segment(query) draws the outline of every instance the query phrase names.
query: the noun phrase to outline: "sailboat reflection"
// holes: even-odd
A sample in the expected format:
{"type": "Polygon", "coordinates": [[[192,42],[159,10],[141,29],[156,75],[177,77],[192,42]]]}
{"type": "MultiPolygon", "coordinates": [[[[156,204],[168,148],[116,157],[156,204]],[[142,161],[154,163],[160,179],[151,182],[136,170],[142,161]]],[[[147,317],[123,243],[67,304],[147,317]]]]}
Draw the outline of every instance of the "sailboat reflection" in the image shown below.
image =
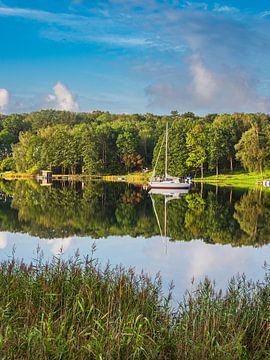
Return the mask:
{"type": "Polygon", "coordinates": [[[165,245],[166,253],[167,254],[168,239],[167,234],[167,203],[172,200],[178,199],[183,196],[185,196],[189,193],[189,189],[151,189],[149,192],[150,196],[153,206],[153,208],[158,225],[160,231],[160,235],[165,245]],[[156,209],[155,198],[154,200],[155,195],[163,195],[164,197],[164,231],[162,231],[162,229],[159,217],[156,209]]]}
{"type": "Polygon", "coordinates": [[[189,193],[189,189],[154,189],[152,188],[149,192],[150,195],[163,195],[168,198],[168,202],[170,200],[179,198],[188,194],[189,193]]]}

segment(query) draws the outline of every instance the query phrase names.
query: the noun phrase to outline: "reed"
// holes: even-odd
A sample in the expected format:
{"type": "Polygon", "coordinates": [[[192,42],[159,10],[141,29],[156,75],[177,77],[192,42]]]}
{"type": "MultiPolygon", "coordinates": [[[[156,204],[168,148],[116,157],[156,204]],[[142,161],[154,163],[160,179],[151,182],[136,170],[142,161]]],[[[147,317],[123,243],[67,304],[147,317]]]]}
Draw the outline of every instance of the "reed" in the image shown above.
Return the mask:
{"type": "Polygon", "coordinates": [[[67,261],[57,258],[48,263],[43,262],[41,256],[29,265],[14,258],[0,264],[0,359],[268,359],[270,355],[270,276],[267,268],[264,282],[248,281],[243,275],[230,280],[226,293],[216,291],[213,283],[206,279],[191,293],[187,293],[177,309],[173,310],[170,305],[171,290],[167,296],[162,295],[160,276],[152,280],[143,273],[136,275],[133,269],[102,267],[93,256],[81,260],[78,254],[67,261]]]}

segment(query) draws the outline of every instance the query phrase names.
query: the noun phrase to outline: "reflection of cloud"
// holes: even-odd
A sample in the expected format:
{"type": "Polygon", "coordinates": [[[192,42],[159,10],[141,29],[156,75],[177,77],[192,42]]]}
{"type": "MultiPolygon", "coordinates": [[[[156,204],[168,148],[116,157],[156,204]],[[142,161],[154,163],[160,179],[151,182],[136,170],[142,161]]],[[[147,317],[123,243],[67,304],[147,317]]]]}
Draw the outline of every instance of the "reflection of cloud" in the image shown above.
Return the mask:
{"type": "Polygon", "coordinates": [[[0,233],[0,249],[2,249],[6,248],[6,247],[8,243],[7,234],[5,233],[0,233]]]}
{"type": "MultiPolygon", "coordinates": [[[[239,254],[239,248],[233,248],[229,246],[211,245],[206,244],[202,242],[196,241],[197,242],[192,242],[192,246],[190,246],[189,253],[189,277],[202,278],[206,276],[211,276],[217,274],[225,269],[233,269],[237,272],[239,254]]],[[[225,270],[224,273],[227,277],[227,271],[225,270]]]]}
{"type": "Polygon", "coordinates": [[[64,253],[68,250],[72,243],[72,238],[66,238],[62,239],[53,239],[45,241],[47,242],[47,243],[50,247],[50,251],[55,255],[59,255],[60,253],[64,253]]]}
{"type": "Polygon", "coordinates": [[[105,239],[94,240],[88,237],[80,238],[76,237],[63,239],[40,239],[24,234],[0,233],[0,248],[8,247],[4,251],[0,251],[0,260],[6,260],[8,255],[12,255],[12,247],[15,246],[16,250],[15,254],[17,258],[22,258],[29,263],[35,256],[38,244],[44,255],[44,258],[49,260],[54,256],[58,255],[62,249],[64,259],[68,259],[77,249],[82,257],[91,253],[91,244],[95,243],[97,248],[94,257],[98,259],[103,266],[109,261],[112,266],[122,264],[127,268],[130,266],[135,268],[138,274],[143,270],[154,277],[159,271],[162,277],[164,291],[168,290],[168,284],[173,280],[175,287],[175,298],[180,299],[184,291],[191,288],[191,278],[195,276],[195,284],[206,276],[216,281],[218,288],[225,288],[229,279],[238,273],[245,273],[247,277],[256,280],[262,279],[264,272],[262,268],[264,261],[270,259],[270,244],[261,248],[245,247],[236,248],[229,245],[210,245],[198,240],[187,242],[182,241],[168,242],[167,247],[158,235],[147,239],[141,237],[133,238],[129,236],[111,236],[105,239]]]}
{"type": "Polygon", "coordinates": [[[198,240],[194,240],[189,242],[169,242],[167,245],[167,253],[165,244],[158,238],[147,239],[145,244],[144,251],[145,258],[147,258],[147,262],[144,266],[151,274],[160,271],[165,283],[173,280],[176,286],[176,292],[182,291],[190,287],[191,280],[194,276],[196,283],[206,277],[216,281],[219,288],[225,288],[228,281],[231,277],[239,273],[244,273],[249,277],[256,279],[262,275],[262,266],[265,260],[269,259],[270,251],[270,245],[260,249],[249,247],[242,247],[236,248],[229,245],[210,245],[198,240]]]}

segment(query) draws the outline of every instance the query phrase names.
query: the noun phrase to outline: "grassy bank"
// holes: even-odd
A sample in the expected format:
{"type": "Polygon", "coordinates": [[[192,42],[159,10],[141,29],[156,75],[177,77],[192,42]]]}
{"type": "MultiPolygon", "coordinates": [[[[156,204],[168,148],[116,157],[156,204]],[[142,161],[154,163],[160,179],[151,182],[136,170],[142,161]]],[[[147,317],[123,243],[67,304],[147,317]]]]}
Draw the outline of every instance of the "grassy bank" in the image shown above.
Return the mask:
{"type": "MultiPolygon", "coordinates": [[[[242,188],[255,188],[262,185],[263,180],[270,179],[270,170],[266,170],[263,174],[257,173],[252,173],[241,171],[231,173],[221,174],[217,176],[213,175],[206,176],[203,178],[194,178],[193,181],[196,182],[202,182],[214,185],[227,186],[242,188]]],[[[61,175],[53,174],[53,180],[85,181],[89,180],[93,181],[98,180],[113,182],[117,182],[121,181],[136,184],[147,184],[152,173],[130,173],[123,175],[65,175],[61,175]]],[[[37,176],[31,174],[23,173],[12,173],[9,172],[5,173],[0,173],[0,177],[7,180],[16,180],[20,179],[22,180],[33,179],[37,176]]]]}
{"type": "Polygon", "coordinates": [[[101,270],[97,262],[87,258],[82,264],[78,257],[66,262],[56,259],[46,265],[39,261],[29,265],[11,260],[0,264],[0,353],[1,359],[227,359],[265,359],[270,357],[270,275],[266,276],[264,282],[256,284],[248,281],[243,277],[231,280],[224,295],[216,291],[211,283],[206,280],[191,294],[186,296],[176,311],[172,311],[169,306],[169,298],[164,298],[161,292],[161,283],[158,277],[152,282],[146,275],[135,275],[134,271],[118,268],[101,270]]]}
{"type": "Polygon", "coordinates": [[[253,172],[251,173],[242,171],[232,172],[234,173],[221,174],[217,176],[215,175],[205,176],[202,180],[202,178],[195,179],[194,181],[199,182],[203,182],[215,185],[228,186],[241,187],[245,188],[250,187],[254,188],[262,184],[263,180],[270,179],[270,170],[266,170],[263,174],[253,172]]]}

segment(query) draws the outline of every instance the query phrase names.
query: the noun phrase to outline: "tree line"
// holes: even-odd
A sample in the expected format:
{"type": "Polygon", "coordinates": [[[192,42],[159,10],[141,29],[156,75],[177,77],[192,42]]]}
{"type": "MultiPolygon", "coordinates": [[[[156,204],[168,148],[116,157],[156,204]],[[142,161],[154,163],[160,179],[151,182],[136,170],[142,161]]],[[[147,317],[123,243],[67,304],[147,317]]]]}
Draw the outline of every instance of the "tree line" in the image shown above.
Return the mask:
{"type": "MultiPolygon", "coordinates": [[[[203,177],[205,172],[232,171],[236,168],[242,167],[250,171],[262,171],[270,166],[270,116],[262,113],[251,114],[239,113],[218,115],[214,114],[203,116],[197,116],[191,112],[182,114],[173,111],[167,116],[149,114],[111,114],[107,112],[96,111],[89,113],[76,113],[53,110],[44,110],[27,114],[0,115],[0,171],[15,170],[19,172],[37,173],[42,169],[51,169],[54,173],[87,174],[120,174],[152,167],[163,142],[166,122],[169,122],[168,170],[171,175],[182,176],[189,174],[203,177]]],[[[157,172],[161,174],[164,168],[164,156],[165,150],[163,148],[157,168],[157,172]]]]}

